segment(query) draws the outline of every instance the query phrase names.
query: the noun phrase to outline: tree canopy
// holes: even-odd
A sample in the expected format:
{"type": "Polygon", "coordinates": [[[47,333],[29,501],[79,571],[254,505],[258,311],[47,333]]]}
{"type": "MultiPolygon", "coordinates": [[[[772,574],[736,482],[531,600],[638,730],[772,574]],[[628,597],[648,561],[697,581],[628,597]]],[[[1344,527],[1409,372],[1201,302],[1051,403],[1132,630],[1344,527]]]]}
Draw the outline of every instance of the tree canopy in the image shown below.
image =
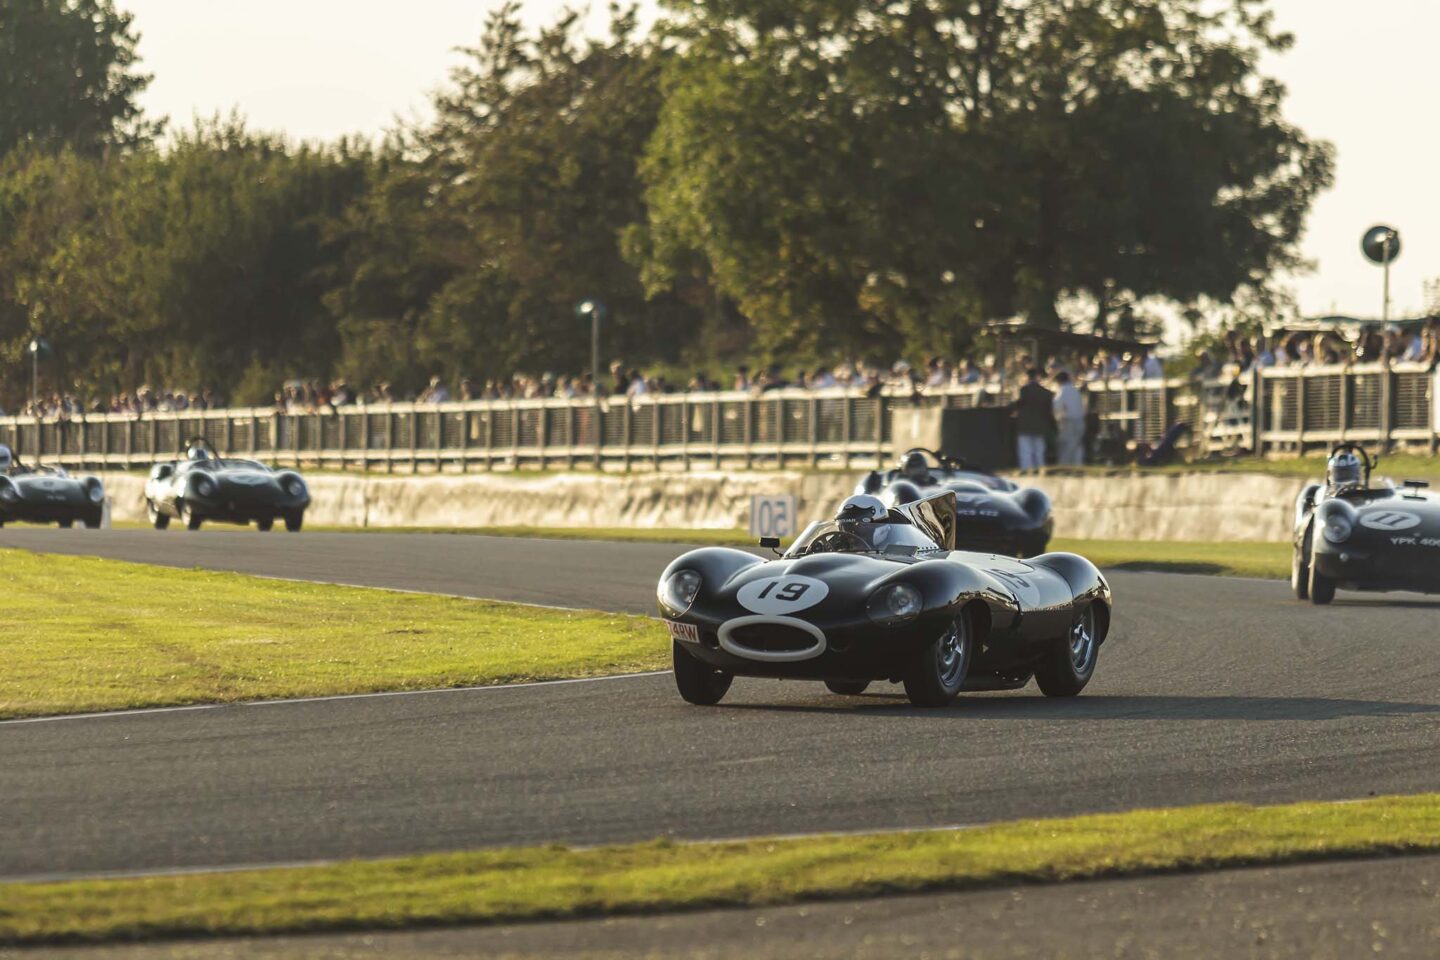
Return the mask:
{"type": "Polygon", "coordinates": [[[153,142],[158,127],[138,112],[137,31],[109,0],[0,0],[0,318],[0,399],[13,403],[26,380],[22,346],[39,331],[55,344],[50,389],[124,390],[146,381],[212,387],[237,401],[263,402],[283,378],[340,376],[412,389],[436,372],[448,378],[588,370],[588,329],[574,314],[581,299],[606,303],[605,360],[708,366],[745,359],[814,362],[964,351],[985,321],[1020,314],[1055,325],[1062,314],[1096,328],[1130,324],[1142,302],[1160,297],[1190,318],[1215,305],[1273,306],[1279,276],[1299,266],[1297,247],[1312,200],[1332,181],[1333,151],[1284,119],[1285,89],[1259,71],[1262,56],[1289,46],[1260,0],[665,0],[668,16],[647,33],[631,8],[614,8],[606,36],[584,38],[571,12],[539,30],[524,27],[514,2],[495,11],[434,98],[434,120],[393,129],[378,143],[297,144],[220,118],[153,142]]]}

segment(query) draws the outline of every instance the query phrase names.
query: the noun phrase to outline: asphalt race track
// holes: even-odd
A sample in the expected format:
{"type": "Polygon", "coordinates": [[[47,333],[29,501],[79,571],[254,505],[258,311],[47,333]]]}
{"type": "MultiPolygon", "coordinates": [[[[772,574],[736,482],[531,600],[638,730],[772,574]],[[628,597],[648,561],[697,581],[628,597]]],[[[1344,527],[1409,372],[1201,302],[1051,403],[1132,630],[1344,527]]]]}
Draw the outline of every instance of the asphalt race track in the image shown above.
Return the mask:
{"type": "MultiPolygon", "coordinates": [[[[665,675],[534,686],[242,706],[0,724],[0,878],[286,862],[553,841],[587,844],[671,835],[688,838],[913,827],[1212,801],[1270,802],[1424,791],[1440,788],[1438,603],[1414,597],[1346,597],[1325,611],[1295,603],[1281,582],[1118,572],[1116,630],[1103,650],[1097,678],[1078,701],[1048,701],[1033,691],[968,696],[949,711],[916,711],[890,686],[856,699],[831,696],[818,685],[740,679],[721,708],[683,705],[665,675]]],[[[3,531],[0,545],[527,601],[646,611],[659,566],[683,547],[435,535],[3,531]]]]}

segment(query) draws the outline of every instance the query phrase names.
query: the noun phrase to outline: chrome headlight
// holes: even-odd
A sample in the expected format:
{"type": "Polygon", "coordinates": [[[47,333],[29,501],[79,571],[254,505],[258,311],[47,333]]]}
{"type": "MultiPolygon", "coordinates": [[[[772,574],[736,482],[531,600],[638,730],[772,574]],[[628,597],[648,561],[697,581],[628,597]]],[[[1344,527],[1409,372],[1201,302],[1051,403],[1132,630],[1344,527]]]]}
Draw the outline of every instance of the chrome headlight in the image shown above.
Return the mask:
{"type": "Polygon", "coordinates": [[[0,501],[9,502],[14,502],[20,499],[19,493],[14,484],[5,479],[0,478],[0,501]]]}
{"type": "Polygon", "coordinates": [[[1325,517],[1322,529],[1322,535],[1326,541],[1337,544],[1348,540],[1353,532],[1354,526],[1353,521],[1344,513],[1336,511],[1325,517]]]}
{"type": "Polygon", "coordinates": [[[923,599],[917,588],[901,583],[887,586],[873,594],[867,605],[867,610],[871,619],[879,623],[897,623],[912,619],[920,613],[923,607],[923,599]]]}
{"type": "Polygon", "coordinates": [[[209,497],[213,495],[217,489],[215,481],[208,477],[204,476],[199,476],[192,482],[192,489],[196,495],[203,497],[209,497]]]}
{"type": "Polygon", "coordinates": [[[661,582],[657,595],[662,606],[671,613],[682,614],[689,609],[698,595],[702,581],[701,575],[696,571],[689,569],[683,569],[675,572],[661,582]]]}
{"type": "Polygon", "coordinates": [[[282,481],[282,486],[286,493],[293,497],[298,498],[305,496],[307,491],[306,487],[302,479],[296,475],[288,475],[282,481]]]}
{"type": "Polygon", "coordinates": [[[97,479],[91,477],[87,483],[87,493],[88,497],[92,503],[98,504],[103,502],[105,495],[103,484],[97,479]]]}

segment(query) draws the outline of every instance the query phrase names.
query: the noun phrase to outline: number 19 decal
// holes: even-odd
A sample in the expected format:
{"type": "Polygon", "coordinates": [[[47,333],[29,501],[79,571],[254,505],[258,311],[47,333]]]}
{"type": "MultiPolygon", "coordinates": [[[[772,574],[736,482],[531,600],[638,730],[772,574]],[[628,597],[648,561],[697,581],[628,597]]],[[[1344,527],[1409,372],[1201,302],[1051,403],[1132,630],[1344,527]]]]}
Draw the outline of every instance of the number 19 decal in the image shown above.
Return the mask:
{"type": "Polygon", "coordinates": [[[795,574],[761,580],[744,585],[737,593],[737,600],[742,607],[755,613],[781,615],[793,613],[813,607],[822,601],[828,594],[828,587],[824,582],[795,574]]]}

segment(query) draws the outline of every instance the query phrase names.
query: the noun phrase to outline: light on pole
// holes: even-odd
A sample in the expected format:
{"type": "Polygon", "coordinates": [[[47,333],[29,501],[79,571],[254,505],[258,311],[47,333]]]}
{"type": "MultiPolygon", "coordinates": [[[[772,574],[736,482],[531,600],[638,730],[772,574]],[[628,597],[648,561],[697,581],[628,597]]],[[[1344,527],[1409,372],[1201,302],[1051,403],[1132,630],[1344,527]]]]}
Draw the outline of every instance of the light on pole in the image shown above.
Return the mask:
{"type": "Polygon", "coordinates": [[[593,412],[593,464],[597,472],[602,468],[601,447],[603,436],[601,420],[601,389],[599,349],[600,324],[605,312],[604,304],[596,299],[588,299],[576,304],[576,315],[582,318],[589,318],[591,326],[591,361],[593,412]]]}
{"type": "Polygon", "coordinates": [[[591,362],[592,386],[598,398],[600,388],[600,374],[599,347],[600,325],[605,313],[605,307],[600,301],[593,299],[588,299],[579,303],[576,307],[576,314],[583,318],[589,317],[591,324],[591,362]]]}
{"type": "Polygon", "coordinates": [[[42,346],[41,338],[35,337],[29,343],[27,348],[32,357],[32,376],[31,405],[33,411],[38,402],[38,361],[42,346]]]}
{"type": "Polygon", "coordinates": [[[1362,238],[1362,251],[1368,260],[1383,267],[1382,323],[1388,323],[1390,308],[1390,264],[1399,256],[1401,249],[1400,236],[1395,229],[1386,225],[1377,225],[1366,231],[1362,238]]]}

